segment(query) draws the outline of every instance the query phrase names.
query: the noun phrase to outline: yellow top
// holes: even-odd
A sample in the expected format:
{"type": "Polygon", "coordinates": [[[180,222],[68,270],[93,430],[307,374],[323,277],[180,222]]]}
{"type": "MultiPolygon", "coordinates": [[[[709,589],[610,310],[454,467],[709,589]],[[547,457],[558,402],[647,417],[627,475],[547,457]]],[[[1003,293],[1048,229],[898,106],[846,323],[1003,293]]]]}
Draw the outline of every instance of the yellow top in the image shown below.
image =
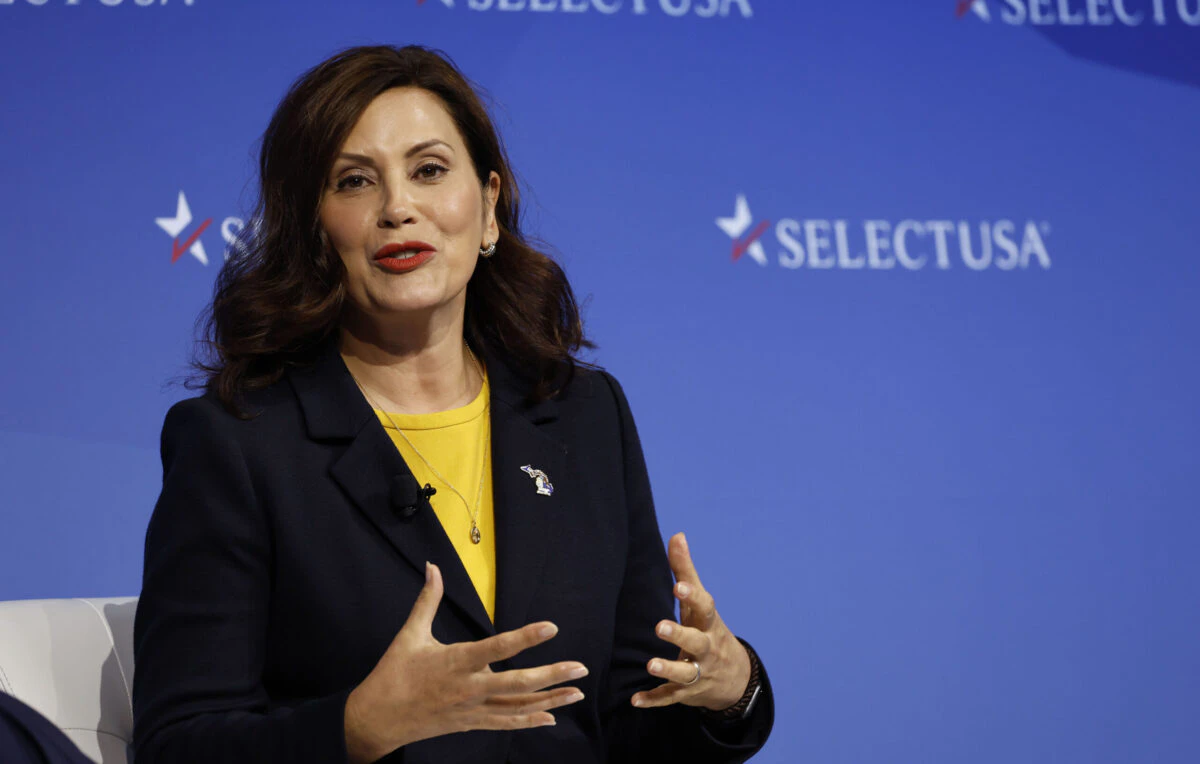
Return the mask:
{"type": "Polygon", "coordinates": [[[490,619],[495,621],[496,564],[490,443],[489,385],[485,372],[481,390],[474,400],[460,408],[427,414],[390,413],[391,420],[378,408],[375,412],[404,459],[421,485],[430,484],[437,490],[430,502],[444,530],[454,546],[490,619]],[[477,524],[482,537],[481,543],[475,545],[470,539],[471,516],[480,488],[481,478],[484,482],[478,510],[477,524]],[[398,425],[423,456],[424,461],[395,430],[398,425]],[[469,503],[469,508],[444,481],[449,481],[469,503]],[[425,462],[426,459],[446,480],[439,479],[425,462]],[[489,444],[485,453],[485,437],[489,444]]]}

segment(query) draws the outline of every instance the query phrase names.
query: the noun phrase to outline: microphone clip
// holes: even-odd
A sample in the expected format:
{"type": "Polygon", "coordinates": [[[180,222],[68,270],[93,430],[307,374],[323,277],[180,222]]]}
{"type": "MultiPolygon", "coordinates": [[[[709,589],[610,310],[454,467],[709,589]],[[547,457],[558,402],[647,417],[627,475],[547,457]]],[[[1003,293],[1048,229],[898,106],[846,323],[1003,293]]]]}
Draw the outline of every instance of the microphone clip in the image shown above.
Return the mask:
{"type": "Polygon", "coordinates": [[[431,506],[429,500],[432,496],[436,494],[438,491],[427,482],[424,487],[418,489],[418,494],[422,502],[427,506],[431,506]]]}
{"type": "Polygon", "coordinates": [[[399,517],[405,520],[411,519],[421,507],[432,509],[429,500],[437,491],[428,483],[422,488],[411,475],[399,474],[393,477],[390,496],[390,504],[399,517]]]}

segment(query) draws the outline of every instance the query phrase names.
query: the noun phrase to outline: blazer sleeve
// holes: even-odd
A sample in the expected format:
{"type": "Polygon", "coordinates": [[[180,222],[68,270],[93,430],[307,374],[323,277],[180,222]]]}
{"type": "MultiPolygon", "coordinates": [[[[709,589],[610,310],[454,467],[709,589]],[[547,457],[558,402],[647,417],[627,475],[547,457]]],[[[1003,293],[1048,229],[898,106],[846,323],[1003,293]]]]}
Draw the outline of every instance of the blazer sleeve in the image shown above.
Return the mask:
{"type": "Polygon", "coordinates": [[[262,683],[271,579],[271,539],[264,509],[258,504],[248,466],[233,429],[237,422],[208,397],[180,401],[168,411],[162,431],[163,486],[146,533],[143,584],[135,619],[135,673],[133,686],[134,748],[137,764],[185,764],[287,762],[346,762],[343,711],[350,690],[290,707],[272,707],[262,683]]]}
{"type": "Polygon", "coordinates": [[[678,761],[688,764],[729,764],[746,761],[763,746],[773,725],[775,703],[764,665],[761,669],[762,692],[750,719],[732,725],[704,721],[699,709],[678,704],[661,708],[637,709],[629,703],[633,693],[658,687],[663,681],[650,675],[645,667],[652,657],[664,657],[672,647],[655,635],[655,627],[661,619],[674,619],[673,578],[655,513],[644,456],[630,409],[620,384],[611,375],[601,372],[614,395],[621,425],[624,466],[624,489],[628,523],[628,556],[619,598],[613,654],[602,711],[610,763],[678,761]]]}

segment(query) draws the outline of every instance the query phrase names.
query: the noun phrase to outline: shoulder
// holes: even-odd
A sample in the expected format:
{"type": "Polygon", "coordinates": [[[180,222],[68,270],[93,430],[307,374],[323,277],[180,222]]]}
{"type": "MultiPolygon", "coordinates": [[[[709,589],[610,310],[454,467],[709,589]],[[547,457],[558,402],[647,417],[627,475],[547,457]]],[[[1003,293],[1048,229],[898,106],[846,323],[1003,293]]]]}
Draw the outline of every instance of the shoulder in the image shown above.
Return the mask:
{"type": "Polygon", "coordinates": [[[637,441],[637,432],[629,402],[617,377],[604,368],[596,366],[578,366],[572,376],[556,395],[542,404],[534,404],[526,410],[526,415],[535,422],[553,420],[550,430],[566,444],[573,444],[576,453],[582,448],[592,453],[600,451],[624,452],[631,441],[637,441]]]}
{"type": "Polygon", "coordinates": [[[164,447],[173,439],[184,438],[190,442],[213,440],[230,441],[259,439],[268,431],[294,429],[300,426],[299,406],[284,379],[264,389],[248,393],[243,397],[242,411],[249,417],[241,418],[226,406],[215,391],[207,390],[199,395],[178,401],[171,405],[164,418],[161,440],[164,447]]]}
{"type": "Polygon", "coordinates": [[[564,414],[590,414],[620,418],[628,415],[629,405],[626,395],[618,379],[609,371],[600,366],[586,365],[578,365],[569,379],[548,402],[564,414]]]}
{"type": "MultiPolygon", "coordinates": [[[[185,495],[210,496],[216,493],[229,496],[271,495],[270,488],[278,481],[313,463],[312,442],[307,436],[298,404],[287,385],[283,384],[247,395],[244,410],[252,416],[244,420],[227,409],[213,391],[175,402],[166,413],[160,437],[160,453],[164,477],[164,491],[171,486],[170,503],[188,504],[185,495]]],[[[231,510],[239,500],[226,502],[231,510]]]]}

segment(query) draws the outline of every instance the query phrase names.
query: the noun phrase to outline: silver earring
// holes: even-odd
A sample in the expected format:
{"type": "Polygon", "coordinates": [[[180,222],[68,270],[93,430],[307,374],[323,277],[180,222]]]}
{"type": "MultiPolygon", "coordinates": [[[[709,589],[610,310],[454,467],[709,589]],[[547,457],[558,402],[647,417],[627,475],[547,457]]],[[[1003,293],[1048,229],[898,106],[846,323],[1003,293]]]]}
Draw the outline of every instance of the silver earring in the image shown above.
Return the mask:
{"type": "Polygon", "coordinates": [[[479,255],[483,257],[488,258],[492,256],[495,252],[497,243],[493,242],[485,249],[481,246],[479,250],[479,255]]]}

